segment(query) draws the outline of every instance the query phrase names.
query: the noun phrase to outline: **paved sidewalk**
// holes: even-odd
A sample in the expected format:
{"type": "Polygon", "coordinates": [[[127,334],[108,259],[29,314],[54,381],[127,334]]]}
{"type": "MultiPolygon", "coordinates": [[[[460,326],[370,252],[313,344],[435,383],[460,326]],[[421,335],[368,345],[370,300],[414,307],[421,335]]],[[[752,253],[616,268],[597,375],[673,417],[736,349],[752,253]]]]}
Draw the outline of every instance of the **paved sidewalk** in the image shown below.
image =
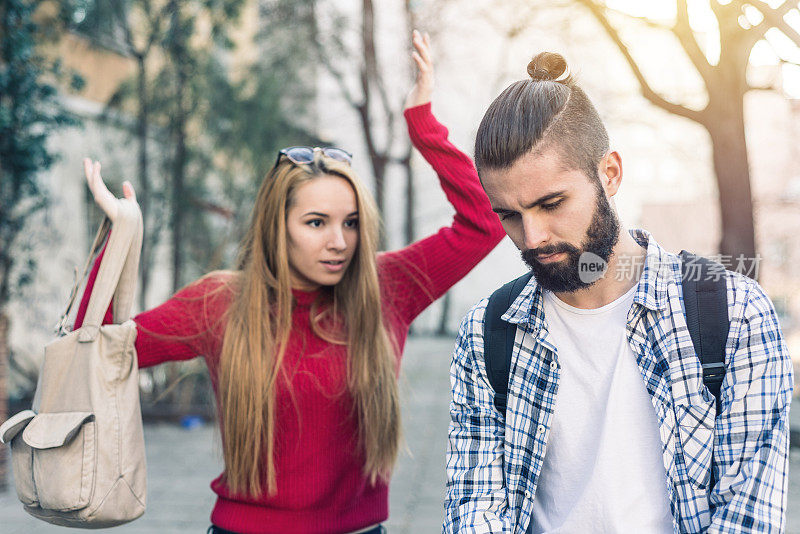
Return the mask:
{"type": "MultiPolygon", "coordinates": [[[[442,505],[444,489],[444,459],[448,418],[449,384],[448,366],[453,343],[453,339],[417,338],[408,341],[401,382],[401,391],[404,401],[405,432],[408,450],[402,454],[393,479],[390,494],[391,519],[387,524],[390,534],[439,532],[443,518],[442,505]]],[[[110,531],[121,534],[164,534],[205,533],[215,498],[208,484],[222,471],[218,429],[210,425],[188,430],[173,425],[159,424],[144,427],[148,467],[148,506],[145,515],[130,524],[117,527],[110,531]]],[[[73,529],[53,526],[35,519],[24,512],[12,489],[0,495],[0,534],[41,534],[77,532],[73,529]]]]}
{"type": "MultiPolygon", "coordinates": [[[[402,455],[392,481],[390,493],[390,519],[387,523],[389,534],[435,533],[440,531],[443,514],[442,505],[444,490],[444,460],[448,419],[449,381],[448,368],[453,339],[411,338],[406,348],[401,387],[404,404],[405,433],[408,451],[402,455]]],[[[211,425],[190,430],[168,425],[148,425],[145,429],[148,465],[148,509],[143,518],[110,531],[122,534],[162,534],[205,533],[214,498],[208,483],[221,472],[218,431],[211,425]]],[[[0,534],[44,534],[75,531],[53,526],[34,519],[25,513],[12,490],[0,495],[0,534]]],[[[794,449],[791,456],[788,534],[800,534],[800,449],[794,449]]],[[[800,405],[795,404],[793,420],[800,423],[800,405]]]]}

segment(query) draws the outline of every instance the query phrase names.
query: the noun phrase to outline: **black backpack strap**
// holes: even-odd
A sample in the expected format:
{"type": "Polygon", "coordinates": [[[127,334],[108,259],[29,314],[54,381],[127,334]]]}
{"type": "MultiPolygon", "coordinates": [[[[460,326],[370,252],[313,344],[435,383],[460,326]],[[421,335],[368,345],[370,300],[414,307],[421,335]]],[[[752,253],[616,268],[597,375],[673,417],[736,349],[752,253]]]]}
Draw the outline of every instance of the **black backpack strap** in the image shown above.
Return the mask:
{"type": "Polygon", "coordinates": [[[681,254],[682,264],[682,283],[686,320],[695,350],[701,361],[703,372],[703,381],[716,400],[717,413],[720,413],[721,403],[720,389],[725,375],[725,347],[729,329],[727,294],[725,267],[721,264],[682,250],[681,254]]]}
{"type": "Polygon", "coordinates": [[[506,284],[497,290],[491,295],[485,312],[484,323],[484,356],[487,375],[495,393],[494,403],[499,412],[505,416],[508,384],[511,360],[516,332],[516,325],[503,321],[501,318],[521,292],[532,276],[530,272],[506,284]]]}

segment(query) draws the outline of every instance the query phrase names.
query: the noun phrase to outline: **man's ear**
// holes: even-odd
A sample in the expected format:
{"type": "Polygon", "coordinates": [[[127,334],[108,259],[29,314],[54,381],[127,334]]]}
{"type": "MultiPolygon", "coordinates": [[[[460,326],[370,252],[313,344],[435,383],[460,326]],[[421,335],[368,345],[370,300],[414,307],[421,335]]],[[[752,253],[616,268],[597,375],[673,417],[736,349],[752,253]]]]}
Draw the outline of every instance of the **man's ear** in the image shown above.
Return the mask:
{"type": "Polygon", "coordinates": [[[617,192],[621,184],[623,171],[621,157],[617,151],[609,151],[600,161],[598,165],[598,175],[604,190],[608,197],[613,197],[617,192]]]}

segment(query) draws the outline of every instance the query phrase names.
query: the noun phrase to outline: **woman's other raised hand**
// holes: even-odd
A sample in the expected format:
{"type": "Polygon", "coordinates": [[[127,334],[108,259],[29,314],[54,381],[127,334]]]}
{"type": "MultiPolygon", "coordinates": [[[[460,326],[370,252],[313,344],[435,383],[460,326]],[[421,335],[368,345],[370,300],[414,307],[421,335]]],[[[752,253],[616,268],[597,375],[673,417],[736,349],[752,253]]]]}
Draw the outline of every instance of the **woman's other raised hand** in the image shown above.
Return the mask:
{"type": "Polygon", "coordinates": [[[414,49],[411,54],[416,64],[417,70],[416,81],[405,101],[405,108],[415,107],[430,102],[434,84],[434,67],[430,45],[430,38],[428,34],[421,34],[418,30],[414,30],[412,34],[412,41],[414,49]]]}
{"type": "MultiPolygon", "coordinates": [[[[118,200],[107,188],[100,175],[101,165],[98,161],[93,161],[88,158],[84,158],[83,162],[87,182],[96,203],[113,223],[118,213],[118,200]]],[[[127,180],[123,184],[123,194],[126,199],[136,202],[136,196],[132,185],[127,180]]]]}

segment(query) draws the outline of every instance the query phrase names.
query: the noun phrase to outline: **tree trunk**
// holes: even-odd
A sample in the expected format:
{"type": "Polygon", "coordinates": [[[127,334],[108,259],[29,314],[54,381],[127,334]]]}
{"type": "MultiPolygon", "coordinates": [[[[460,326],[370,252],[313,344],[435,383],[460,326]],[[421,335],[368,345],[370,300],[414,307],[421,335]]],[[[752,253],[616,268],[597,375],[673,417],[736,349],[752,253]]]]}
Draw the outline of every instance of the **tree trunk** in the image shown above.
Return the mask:
{"type": "MultiPolygon", "coordinates": [[[[375,197],[377,208],[382,217],[385,217],[384,208],[384,201],[385,179],[387,160],[385,153],[379,152],[376,146],[375,140],[372,128],[372,119],[369,110],[370,103],[369,92],[369,84],[366,77],[362,77],[362,82],[365,98],[364,103],[358,110],[365,142],[369,156],[375,182],[375,197]]],[[[386,242],[384,232],[381,232],[379,248],[384,250],[386,242]]]]}
{"type": "Polygon", "coordinates": [[[729,267],[755,279],[758,277],[753,210],[750,182],[750,174],[743,114],[743,96],[735,97],[728,96],[721,107],[709,109],[710,117],[708,128],[712,143],[714,168],[718,188],[722,230],[719,248],[720,254],[732,257],[732,263],[729,267]]]}
{"type": "Polygon", "coordinates": [[[172,289],[175,293],[182,285],[182,254],[184,211],[184,186],[187,154],[186,139],[186,120],[184,103],[187,79],[184,66],[178,63],[177,68],[176,116],[174,124],[175,158],[173,163],[172,184],[172,237],[173,271],[172,289]]]}
{"type": "Polygon", "coordinates": [[[440,314],[439,323],[436,333],[440,336],[446,336],[450,334],[448,326],[450,318],[451,298],[451,293],[449,290],[442,299],[442,305],[440,314]]]}
{"type": "MultiPolygon", "coordinates": [[[[407,142],[407,149],[401,161],[405,176],[406,183],[405,224],[405,243],[409,244],[413,242],[416,236],[415,219],[415,192],[414,175],[412,165],[412,158],[413,148],[410,142],[407,142]]],[[[405,0],[403,4],[407,27],[406,28],[407,35],[411,34],[411,31],[418,28],[418,22],[414,7],[415,2],[411,0],[405,0]]],[[[411,74],[412,78],[415,68],[412,60],[411,74]]]]}
{"type": "MultiPolygon", "coordinates": [[[[143,224],[146,231],[151,229],[150,219],[151,195],[151,190],[148,171],[148,139],[149,103],[146,86],[146,67],[144,55],[138,55],[137,60],[138,69],[137,76],[139,103],[139,112],[137,128],[137,133],[139,140],[139,189],[141,193],[137,199],[142,212],[143,224]]],[[[145,231],[145,238],[142,242],[141,250],[140,269],[139,304],[141,310],[146,309],[146,296],[149,285],[151,266],[151,248],[148,244],[149,232],[145,231]]]]}
{"type": "Polygon", "coordinates": [[[414,241],[416,233],[415,224],[415,189],[413,169],[411,164],[412,156],[412,148],[410,144],[406,153],[400,162],[404,170],[406,183],[405,206],[405,244],[410,244],[414,241]]]}
{"type": "MultiPolygon", "coordinates": [[[[362,25],[361,30],[363,61],[361,80],[363,99],[359,112],[362,127],[375,181],[375,196],[377,207],[381,215],[385,218],[384,208],[385,204],[385,175],[391,147],[391,127],[392,121],[387,109],[387,116],[380,117],[388,123],[380,126],[387,128],[387,133],[384,150],[379,150],[375,141],[375,119],[372,115],[372,90],[380,97],[381,76],[378,67],[378,61],[375,43],[375,21],[373,0],[362,0],[362,25]]],[[[386,245],[385,231],[380,233],[379,249],[384,249],[386,245]]]]}
{"type": "MultiPolygon", "coordinates": [[[[10,352],[9,349],[9,319],[4,309],[0,308],[0,422],[5,421],[8,417],[8,366],[10,352]]],[[[7,452],[8,446],[0,446],[0,493],[6,490],[8,484],[7,475],[8,469],[7,452]]]]}

